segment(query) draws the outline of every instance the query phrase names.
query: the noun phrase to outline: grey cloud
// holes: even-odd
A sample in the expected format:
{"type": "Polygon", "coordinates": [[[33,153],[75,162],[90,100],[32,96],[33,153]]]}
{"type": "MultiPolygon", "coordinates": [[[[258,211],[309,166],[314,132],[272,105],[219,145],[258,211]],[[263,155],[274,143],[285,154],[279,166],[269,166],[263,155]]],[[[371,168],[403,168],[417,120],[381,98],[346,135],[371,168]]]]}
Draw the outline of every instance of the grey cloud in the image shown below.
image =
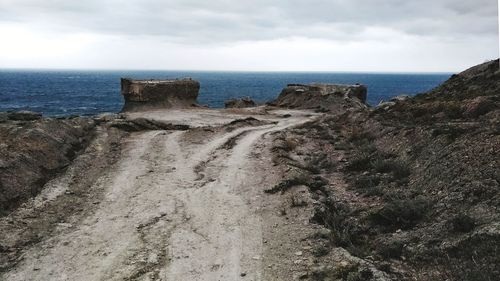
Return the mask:
{"type": "Polygon", "coordinates": [[[267,1],[263,0],[244,1],[216,0],[130,0],[125,2],[116,0],[87,0],[83,1],[45,0],[0,0],[0,21],[10,21],[23,22],[39,26],[75,31],[85,31],[108,34],[156,36],[167,40],[190,44],[215,44],[246,40],[250,41],[276,39],[297,36],[321,39],[346,40],[360,40],[367,28],[374,27],[387,28],[413,35],[435,37],[458,38],[480,36],[497,36],[497,0],[423,0],[419,1],[397,0],[282,0],[267,1]]]}

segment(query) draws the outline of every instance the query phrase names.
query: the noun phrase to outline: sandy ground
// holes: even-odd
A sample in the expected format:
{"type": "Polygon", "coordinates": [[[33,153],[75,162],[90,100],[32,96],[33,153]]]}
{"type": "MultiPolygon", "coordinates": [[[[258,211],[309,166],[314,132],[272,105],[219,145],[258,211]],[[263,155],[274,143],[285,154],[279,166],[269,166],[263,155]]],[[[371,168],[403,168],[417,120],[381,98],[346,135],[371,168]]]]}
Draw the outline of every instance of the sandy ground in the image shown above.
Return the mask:
{"type": "MultiPolygon", "coordinates": [[[[270,232],[283,220],[273,210],[277,209],[262,191],[277,182],[281,176],[273,168],[268,151],[272,133],[312,120],[316,116],[305,111],[245,112],[198,109],[189,111],[134,113],[132,117],[143,117],[200,127],[186,131],[150,131],[132,134],[125,141],[120,159],[105,170],[89,189],[89,193],[101,193],[100,199],[92,203],[92,212],[68,217],[63,224],[59,222],[51,234],[24,248],[17,264],[0,274],[0,280],[289,280],[289,272],[280,272],[280,266],[275,267],[269,262],[278,260],[279,250],[269,251],[273,245],[284,245],[278,242],[268,243],[270,232]],[[220,126],[248,116],[267,121],[264,125],[239,127],[233,130],[211,129],[202,126],[220,126]]],[[[16,212],[40,212],[40,208],[65,195],[70,187],[60,180],[57,188],[49,189],[16,212]]],[[[0,219],[3,232],[8,230],[6,220],[13,220],[13,216],[0,219]]],[[[68,172],[76,173],[71,167],[68,172]]]]}

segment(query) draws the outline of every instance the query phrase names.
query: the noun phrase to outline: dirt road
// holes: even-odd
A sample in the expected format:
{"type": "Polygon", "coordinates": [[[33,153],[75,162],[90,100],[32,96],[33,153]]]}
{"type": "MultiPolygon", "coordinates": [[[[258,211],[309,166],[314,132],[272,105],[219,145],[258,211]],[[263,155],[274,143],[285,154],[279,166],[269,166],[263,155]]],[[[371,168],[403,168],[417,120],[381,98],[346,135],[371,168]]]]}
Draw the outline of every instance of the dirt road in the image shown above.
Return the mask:
{"type": "MultiPolygon", "coordinates": [[[[200,127],[187,131],[151,131],[133,134],[127,139],[120,159],[103,174],[89,190],[102,190],[102,199],[92,203],[94,211],[86,216],[75,216],[58,225],[52,236],[26,248],[18,264],[0,275],[1,280],[271,280],[264,276],[272,276],[266,262],[266,248],[263,229],[269,219],[262,210],[263,190],[279,180],[279,174],[274,174],[269,154],[265,152],[269,147],[270,134],[314,119],[308,112],[290,111],[254,116],[265,123],[228,129],[202,127],[211,123],[208,115],[195,114],[193,119],[179,118],[174,115],[150,114],[146,117],[174,121],[200,127]]],[[[239,117],[211,111],[210,115],[222,125],[239,117]]],[[[42,200],[51,200],[64,193],[64,186],[53,196],[45,194],[42,200]]]]}

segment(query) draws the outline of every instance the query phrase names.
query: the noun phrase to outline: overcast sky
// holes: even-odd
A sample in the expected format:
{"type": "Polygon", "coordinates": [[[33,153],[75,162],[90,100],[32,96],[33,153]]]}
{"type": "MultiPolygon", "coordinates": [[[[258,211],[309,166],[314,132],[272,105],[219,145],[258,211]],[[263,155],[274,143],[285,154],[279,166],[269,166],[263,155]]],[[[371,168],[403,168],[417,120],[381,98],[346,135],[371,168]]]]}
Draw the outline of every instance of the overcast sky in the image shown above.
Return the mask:
{"type": "Polygon", "coordinates": [[[246,0],[21,0],[0,0],[0,68],[147,69],[200,70],[301,71],[441,72],[454,72],[499,56],[498,37],[498,0],[246,0]]]}

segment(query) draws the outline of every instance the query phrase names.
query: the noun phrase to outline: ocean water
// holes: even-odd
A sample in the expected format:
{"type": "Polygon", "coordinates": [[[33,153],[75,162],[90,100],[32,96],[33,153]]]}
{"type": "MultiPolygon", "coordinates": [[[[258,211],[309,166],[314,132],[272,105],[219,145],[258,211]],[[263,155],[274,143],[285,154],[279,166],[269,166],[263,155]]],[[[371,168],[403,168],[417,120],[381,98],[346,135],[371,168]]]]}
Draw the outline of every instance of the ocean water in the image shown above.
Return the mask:
{"type": "Polygon", "coordinates": [[[268,72],[196,72],[174,71],[38,71],[16,70],[0,70],[0,111],[15,110],[30,110],[40,112],[48,116],[87,115],[92,115],[105,112],[119,112],[123,104],[123,99],[120,93],[120,77],[127,77],[141,79],[155,79],[191,77],[201,83],[200,94],[198,100],[200,104],[204,104],[214,108],[223,107],[224,101],[230,98],[249,96],[259,103],[273,100],[288,83],[305,83],[319,82],[349,84],[360,83],[368,86],[368,103],[375,105],[382,100],[387,100],[394,96],[405,94],[413,95],[427,91],[437,86],[449,78],[451,74],[381,74],[359,73],[290,73],[268,72]]]}

